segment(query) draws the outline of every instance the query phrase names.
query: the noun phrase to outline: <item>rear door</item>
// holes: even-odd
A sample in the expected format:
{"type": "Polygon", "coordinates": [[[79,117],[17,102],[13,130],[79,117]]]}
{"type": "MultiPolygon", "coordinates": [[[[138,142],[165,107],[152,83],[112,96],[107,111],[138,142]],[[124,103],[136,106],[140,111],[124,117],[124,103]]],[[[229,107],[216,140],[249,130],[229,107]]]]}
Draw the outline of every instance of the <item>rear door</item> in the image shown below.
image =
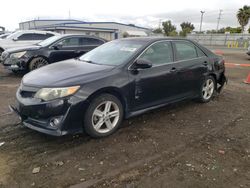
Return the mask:
{"type": "Polygon", "coordinates": [[[15,42],[16,44],[14,45],[18,46],[22,46],[31,45],[36,43],[40,41],[37,41],[35,36],[34,33],[25,33],[21,35],[20,35],[15,42]]]}
{"type": "Polygon", "coordinates": [[[78,49],[78,54],[79,56],[82,55],[87,52],[105,43],[104,42],[104,41],[99,39],[88,37],[81,37],[80,40],[80,45],[78,49]]]}
{"type": "Polygon", "coordinates": [[[183,40],[178,40],[180,41],[173,41],[173,45],[174,49],[176,62],[179,66],[178,71],[178,77],[180,81],[180,94],[182,94],[185,98],[185,96],[194,95],[199,90],[200,86],[201,83],[204,78],[204,76],[208,71],[208,64],[209,60],[205,53],[191,42],[183,40]]]}

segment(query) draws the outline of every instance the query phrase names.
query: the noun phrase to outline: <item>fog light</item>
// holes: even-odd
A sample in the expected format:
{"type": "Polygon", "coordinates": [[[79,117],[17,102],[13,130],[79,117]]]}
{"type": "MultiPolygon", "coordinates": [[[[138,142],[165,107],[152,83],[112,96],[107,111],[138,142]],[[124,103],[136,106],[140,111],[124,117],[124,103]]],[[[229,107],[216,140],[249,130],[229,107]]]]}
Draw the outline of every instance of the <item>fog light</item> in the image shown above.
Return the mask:
{"type": "Polygon", "coordinates": [[[15,68],[16,69],[20,67],[17,65],[11,65],[11,68],[15,68]]]}
{"type": "Polygon", "coordinates": [[[62,118],[58,117],[54,118],[53,117],[50,121],[50,123],[49,123],[51,127],[58,127],[60,123],[62,118]]]}

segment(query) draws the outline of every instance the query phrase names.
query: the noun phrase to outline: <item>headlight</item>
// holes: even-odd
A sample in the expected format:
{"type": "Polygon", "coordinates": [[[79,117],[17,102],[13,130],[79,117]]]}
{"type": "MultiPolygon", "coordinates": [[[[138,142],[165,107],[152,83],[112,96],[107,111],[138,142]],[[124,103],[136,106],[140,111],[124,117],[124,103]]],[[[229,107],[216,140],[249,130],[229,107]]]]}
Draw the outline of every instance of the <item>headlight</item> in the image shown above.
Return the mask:
{"type": "Polygon", "coordinates": [[[79,86],[71,86],[73,87],[57,88],[43,88],[38,91],[35,95],[34,97],[37,98],[41,99],[45,101],[47,101],[51,100],[68,96],[73,94],[77,92],[77,90],[81,87],[79,86]]]}
{"type": "Polygon", "coordinates": [[[19,52],[11,54],[10,57],[16,58],[20,58],[26,54],[26,51],[21,51],[23,52],[19,52]]]}

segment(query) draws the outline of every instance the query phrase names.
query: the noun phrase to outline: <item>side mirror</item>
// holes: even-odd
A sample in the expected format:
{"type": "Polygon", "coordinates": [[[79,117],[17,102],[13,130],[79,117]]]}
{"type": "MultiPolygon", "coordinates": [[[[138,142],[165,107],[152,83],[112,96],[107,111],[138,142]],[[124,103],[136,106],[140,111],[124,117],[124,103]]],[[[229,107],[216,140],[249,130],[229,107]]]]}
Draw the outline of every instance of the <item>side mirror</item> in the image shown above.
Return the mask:
{"type": "Polygon", "coordinates": [[[56,50],[57,50],[61,49],[63,45],[61,44],[55,44],[57,45],[53,45],[52,48],[56,50]]]}
{"type": "Polygon", "coordinates": [[[17,41],[19,39],[15,37],[16,38],[11,39],[14,41],[17,41]]]}
{"type": "Polygon", "coordinates": [[[135,68],[144,69],[151,68],[152,67],[152,63],[148,60],[142,59],[138,59],[135,63],[135,68]]]}

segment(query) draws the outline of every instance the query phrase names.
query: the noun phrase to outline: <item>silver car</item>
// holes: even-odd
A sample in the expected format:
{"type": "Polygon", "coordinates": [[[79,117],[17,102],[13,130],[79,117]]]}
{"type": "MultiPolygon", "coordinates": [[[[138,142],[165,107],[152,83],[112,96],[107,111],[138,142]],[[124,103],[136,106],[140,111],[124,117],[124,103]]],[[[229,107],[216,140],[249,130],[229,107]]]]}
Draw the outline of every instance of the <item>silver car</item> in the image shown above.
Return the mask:
{"type": "Polygon", "coordinates": [[[60,34],[48,31],[27,30],[19,30],[21,31],[17,31],[11,34],[4,39],[2,40],[0,40],[0,56],[4,50],[11,48],[21,47],[29,45],[35,44],[50,37],[60,34]]]}
{"type": "Polygon", "coordinates": [[[250,55],[250,44],[247,51],[247,54],[250,55]]]}

